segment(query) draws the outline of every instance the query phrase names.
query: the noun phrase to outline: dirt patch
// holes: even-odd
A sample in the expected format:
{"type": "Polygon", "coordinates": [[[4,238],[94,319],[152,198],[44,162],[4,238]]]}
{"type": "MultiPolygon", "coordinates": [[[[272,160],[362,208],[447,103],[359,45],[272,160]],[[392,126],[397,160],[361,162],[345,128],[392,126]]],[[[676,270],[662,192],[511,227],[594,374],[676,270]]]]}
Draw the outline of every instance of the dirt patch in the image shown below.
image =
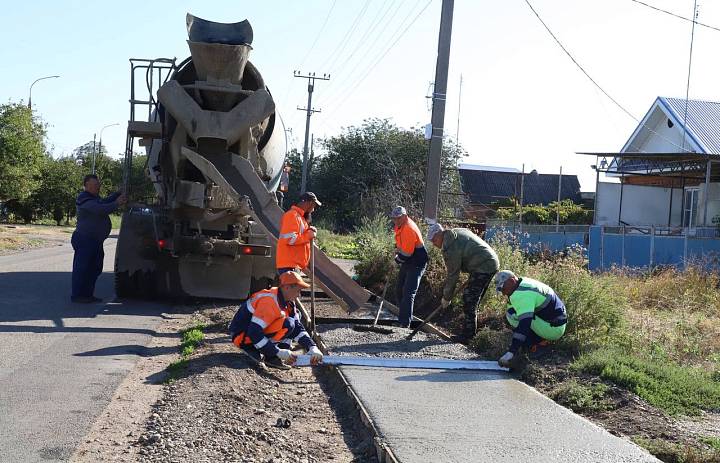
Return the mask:
{"type": "MultiPolygon", "coordinates": [[[[194,461],[261,462],[376,462],[375,451],[372,438],[360,420],[354,406],[331,372],[325,369],[296,368],[286,371],[259,371],[253,368],[240,351],[228,341],[226,327],[237,307],[199,309],[180,323],[173,323],[169,329],[177,330],[199,323],[206,324],[204,341],[190,357],[188,365],[172,382],[158,386],[148,393],[138,381],[132,381],[126,393],[120,392],[77,454],[75,461],[133,461],[156,462],[194,461]],[[124,430],[113,431],[111,421],[118,420],[118,413],[124,430]],[[129,397],[143,403],[135,404],[134,412],[130,411],[129,397]]],[[[157,368],[149,375],[152,382],[162,381],[168,375],[157,368]]],[[[180,356],[164,359],[164,367],[180,356]]],[[[135,377],[147,376],[149,369],[135,377]]],[[[173,338],[176,347],[180,338],[173,338]]]]}
{"type": "Polygon", "coordinates": [[[31,225],[0,225],[0,255],[5,255],[17,253],[33,249],[46,247],[59,246],[69,243],[74,227],[62,227],[31,225]]]}

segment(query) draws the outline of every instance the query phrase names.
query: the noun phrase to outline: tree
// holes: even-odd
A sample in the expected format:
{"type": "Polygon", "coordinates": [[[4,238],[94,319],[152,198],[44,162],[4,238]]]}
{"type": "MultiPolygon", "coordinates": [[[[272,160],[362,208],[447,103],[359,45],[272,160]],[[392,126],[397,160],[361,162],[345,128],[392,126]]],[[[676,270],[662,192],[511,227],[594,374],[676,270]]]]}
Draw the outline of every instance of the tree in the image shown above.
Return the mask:
{"type": "Polygon", "coordinates": [[[75,213],[75,199],[82,188],[83,168],[73,156],[56,159],[47,158],[41,168],[42,178],[39,188],[33,193],[32,198],[38,212],[43,215],[51,215],[59,226],[64,217],[67,222],[75,213]]]}
{"type": "Polygon", "coordinates": [[[105,145],[101,146],[96,143],[94,149],[93,146],[94,142],[90,141],[78,147],[73,152],[73,156],[77,159],[87,175],[92,172],[93,148],[95,151],[95,172],[101,181],[102,186],[101,191],[102,196],[119,190],[122,185],[123,174],[122,171],[122,160],[113,158],[108,155],[105,145]]]}
{"type": "MultiPolygon", "coordinates": [[[[311,172],[311,187],[323,202],[323,216],[332,218],[337,228],[343,230],[352,229],[359,225],[361,217],[372,217],[378,214],[386,214],[396,205],[403,205],[413,217],[422,217],[428,147],[421,130],[410,130],[399,128],[387,119],[367,119],[360,127],[349,127],[340,135],[324,140],[323,145],[327,152],[317,160],[311,172]]],[[[441,197],[440,216],[454,216],[461,202],[459,175],[456,164],[466,154],[457,144],[444,144],[442,156],[441,197]]]]}
{"type": "Polygon", "coordinates": [[[11,102],[0,106],[0,200],[13,200],[17,202],[22,201],[29,197],[39,182],[40,169],[45,157],[46,148],[44,141],[46,133],[45,125],[39,117],[33,115],[32,111],[23,104],[11,102]]]}

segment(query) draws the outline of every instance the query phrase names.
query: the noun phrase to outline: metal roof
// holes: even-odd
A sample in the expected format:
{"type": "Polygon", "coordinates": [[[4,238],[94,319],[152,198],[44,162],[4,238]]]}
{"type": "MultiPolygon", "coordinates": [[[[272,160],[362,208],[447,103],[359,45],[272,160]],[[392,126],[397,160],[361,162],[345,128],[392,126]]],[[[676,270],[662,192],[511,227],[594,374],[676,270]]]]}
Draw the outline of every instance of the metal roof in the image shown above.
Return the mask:
{"type": "MultiPolygon", "coordinates": [[[[459,168],[463,192],[469,195],[471,203],[488,205],[511,197],[520,198],[520,183],[521,173],[488,171],[459,168]]],[[[539,174],[534,172],[525,174],[523,198],[525,204],[541,204],[545,205],[557,200],[559,175],[555,174],[539,174]]],[[[561,186],[561,199],[571,199],[576,203],[580,203],[580,185],[576,175],[563,175],[561,186]]]]}
{"type": "Polygon", "coordinates": [[[501,172],[520,173],[520,170],[511,167],[491,166],[480,165],[467,163],[458,163],[458,169],[473,170],[487,171],[494,172],[501,172]]]}
{"type": "MultiPolygon", "coordinates": [[[[687,117],[686,128],[687,132],[695,138],[704,149],[705,154],[716,154],[720,153],[720,103],[716,102],[697,100],[687,100],[687,117]]],[[[657,98],[669,109],[676,120],[681,126],[685,117],[685,99],[662,97],[657,98]]]]}

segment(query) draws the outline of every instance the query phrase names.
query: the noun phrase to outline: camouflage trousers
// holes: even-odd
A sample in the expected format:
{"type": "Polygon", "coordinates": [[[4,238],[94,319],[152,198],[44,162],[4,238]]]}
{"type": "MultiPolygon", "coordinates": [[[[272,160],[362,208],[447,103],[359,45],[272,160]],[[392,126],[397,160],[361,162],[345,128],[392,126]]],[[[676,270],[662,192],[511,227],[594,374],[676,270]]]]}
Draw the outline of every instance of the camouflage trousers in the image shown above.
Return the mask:
{"type": "Polygon", "coordinates": [[[462,296],[464,311],[464,316],[463,337],[469,340],[473,338],[477,331],[477,309],[479,304],[486,292],[495,274],[479,273],[470,274],[462,296]]]}

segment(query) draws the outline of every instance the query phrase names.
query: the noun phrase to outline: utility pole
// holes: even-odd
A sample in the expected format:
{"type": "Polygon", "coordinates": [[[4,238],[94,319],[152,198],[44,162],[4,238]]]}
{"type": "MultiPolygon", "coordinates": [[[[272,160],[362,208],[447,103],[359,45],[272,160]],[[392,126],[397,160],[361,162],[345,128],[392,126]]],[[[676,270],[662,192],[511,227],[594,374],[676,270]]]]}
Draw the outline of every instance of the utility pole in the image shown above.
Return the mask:
{"type": "Polygon", "coordinates": [[[306,191],[307,183],[309,137],[310,123],[311,115],[315,112],[322,112],[312,108],[312,96],[316,79],[317,80],[330,80],[330,74],[325,74],[321,77],[316,77],[315,72],[304,75],[299,71],[294,71],[294,77],[303,78],[308,79],[308,100],[306,108],[297,107],[298,110],[306,111],[306,122],[304,142],[302,172],[301,189],[301,193],[306,191]]]}
{"type": "Polygon", "coordinates": [[[460,78],[459,88],[458,105],[457,119],[456,136],[456,144],[460,145],[459,144],[459,140],[460,120],[461,105],[462,99],[462,86],[463,82],[462,75],[461,73],[460,78]]]}
{"type": "Polygon", "coordinates": [[[96,134],[94,134],[93,139],[92,161],[92,168],[91,173],[94,174],[95,174],[95,170],[96,152],[96,134]]]}
{"type": "Polygon", "coordinates": [[[424,213],[426,220],[437,220],[440,184],[441,160],[444,124],[448,73],[452,28],[454,0],[443,0],[442,4],[435,81],[433,95],[433,105],[431,121],[432,129],[428,159],[425,195],[424,213]]]}

